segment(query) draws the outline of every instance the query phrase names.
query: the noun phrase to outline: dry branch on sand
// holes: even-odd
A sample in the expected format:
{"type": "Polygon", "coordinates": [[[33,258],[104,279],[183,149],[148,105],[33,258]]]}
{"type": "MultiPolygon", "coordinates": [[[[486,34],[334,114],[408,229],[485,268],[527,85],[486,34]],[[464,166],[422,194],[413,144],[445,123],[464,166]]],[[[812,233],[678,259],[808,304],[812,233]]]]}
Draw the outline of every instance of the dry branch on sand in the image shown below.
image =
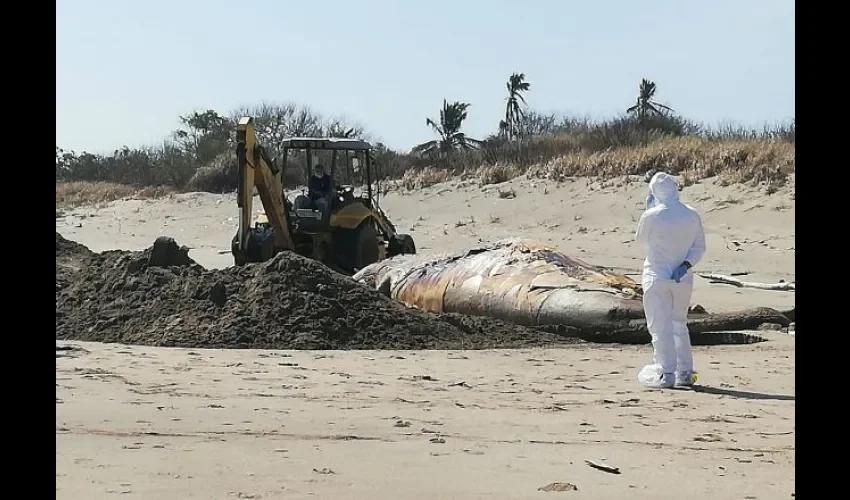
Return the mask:
{"type": "MultiPolygon", "coordinates": [[[[765,307],[758,307],[735,312],[708,314],[695,314],[690,317],[687,324],[692,345],[744,344],[762,342],[765,338],[742,332],[756,330],[764,324],[775,324],[787,329],[793,321],[794,310],[785,312],[765,307]]],[[[645,324],[636,324],[632,326],[590,329],[578,331],[573,330],[568,333],[589,342],[600,343],[647,344],[651,342],[651,336],[645,324]]]]}
{"type": "Polygon", "coordinates": [[[698,273],[697,275],[708,280],[712,283],[721,284],[726,284],[742,288],[749,288],[773,291],[795,291],[795,283],[790,283],[782,281],[778,283],[772,284],[753,282],[745,282],[730,276],[720,274],[706,273],[698,273]]]}

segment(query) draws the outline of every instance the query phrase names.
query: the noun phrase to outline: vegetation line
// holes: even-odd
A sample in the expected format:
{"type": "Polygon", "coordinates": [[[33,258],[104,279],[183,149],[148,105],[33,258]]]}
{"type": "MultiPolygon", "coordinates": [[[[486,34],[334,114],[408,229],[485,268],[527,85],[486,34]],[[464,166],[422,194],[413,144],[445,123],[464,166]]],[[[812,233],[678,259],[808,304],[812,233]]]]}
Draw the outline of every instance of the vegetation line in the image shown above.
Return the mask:
{"type": "MultiPolygon", "coordinates": [[[[557,179],[575,176],[598,176],[641,175],[653,168],[684,176],[687,182],[718,175],[728,183],[750,182],[781,186],[795,170],[795,121],[757,130],[728,126],[706,127],[679,116],[671,107],[656,100],[657,84],[644,78],[639,85],[635,104],[613,119],[591,120],[529,110],[524,97],[533,88],[523,73],[513,73],[506,83],[505,113],[495,133],[483,139],[468,137],[461,128],[472,108],[470,103],[444,100],[438,118],[425,118],[425,123],[437,136],[413,147],[409,152],[391,150],[381,143],[375,143],[373,154],[381,180],[394,180],[403,189],[415,189],[444,181],[455,175],[475,176],[482,184],[503,182],[520,175],[557,179]]],[[[56,148],[57,207],[102,202],[129,196],[155,197],[173,191],[229,192],[236,188],[234,153],[235,123],[240,116],[254,116],[258,135],[273,157],[277,156],[282,139],[292,136],[323,136],[371,139],[364,128],[338,119],[328,119],[306,107],[293,104],[262,103],[224,115],[214,110],[198,111],[179,117],[181,126],[158,146],[130,148],[126,146],[107,156],[56,148]]],[[[295,157],[288,165],[283,182],[288,188],[303,184],[306,178],[305,158],[295,157]]]]}

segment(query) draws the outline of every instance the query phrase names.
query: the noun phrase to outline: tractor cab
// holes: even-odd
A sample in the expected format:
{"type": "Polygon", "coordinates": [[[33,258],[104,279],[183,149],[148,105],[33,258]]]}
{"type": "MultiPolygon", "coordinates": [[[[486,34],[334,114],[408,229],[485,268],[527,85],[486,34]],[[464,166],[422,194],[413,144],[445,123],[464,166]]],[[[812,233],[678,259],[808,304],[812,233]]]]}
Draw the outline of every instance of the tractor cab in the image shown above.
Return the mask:
{"type": "Polygon", "coordinates": [[[371,144],[362,140],[338,138],[307,138],[284,139],[281,149],[284,171],[289,171],[289,166],[296,166],[296,170],[301,174],[299,181],[308,186],[289,203],[290,217],[299,231],[310,232],[325,232],[335,225],[331,220],[334,215],[344,208],[352,204],[360,204],[369,211],[373,205],[373,196],[372,185],[375,179],[371,155],[371,144]]]}

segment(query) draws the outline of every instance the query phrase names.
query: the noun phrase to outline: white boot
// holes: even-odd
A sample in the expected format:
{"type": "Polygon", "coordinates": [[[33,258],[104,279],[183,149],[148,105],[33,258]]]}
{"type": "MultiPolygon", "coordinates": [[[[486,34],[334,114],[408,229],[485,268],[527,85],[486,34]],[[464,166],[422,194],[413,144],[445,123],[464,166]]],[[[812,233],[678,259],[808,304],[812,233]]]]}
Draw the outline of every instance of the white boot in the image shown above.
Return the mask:
{"type": "Polygon", "coordinates": [[[645,366],[638,374],[638,381],[643,385],[650,388],[670,388],[674,387],[676,379],[674,373],[662,373],[659,365],[654,364],[645,366]]]}

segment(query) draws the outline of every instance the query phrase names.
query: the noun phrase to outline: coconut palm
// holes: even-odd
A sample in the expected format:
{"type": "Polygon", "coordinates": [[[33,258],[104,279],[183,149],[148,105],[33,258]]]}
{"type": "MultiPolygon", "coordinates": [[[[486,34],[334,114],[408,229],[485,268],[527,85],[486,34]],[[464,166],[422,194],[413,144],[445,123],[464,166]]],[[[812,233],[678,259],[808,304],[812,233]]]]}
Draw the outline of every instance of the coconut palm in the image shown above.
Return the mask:
{"type": "Polygon", "coordinates": [[[643,120],[651,113],[661,117],[665,114],[662,110],[674,112],[672,108],[652,100],[658,88],[655,83],[646,79],[642,79],[639,89],[639,93],[635,105],[627,109],[627,113],[632,114],[636,114],[639,120],[643,120]]]}
{"type": "Polygon", "coordinates": [[[525,81],[525,73],[513,73],[506,84],[508,95],[506,99],[505,119],[499,122],[500,133],[510,140],[521,134],[520,125],[524,112],[520,104],[527,106],[523,93],[530,89],[530,83],[525,81]]]}
{"type": "Polygon", "coordinates": [[[416,145],[411,152],[415,154],[437,154],[442,157],[450,155],[459,149],[469,150],[478,147],[481,141],[467,137],[461,130],[462,125],[467,116],[469,103],[458,102],[448,103],[445,99],[440,114],[439,123],[427,117],[426,122],[441,138],[416,145]]]}

